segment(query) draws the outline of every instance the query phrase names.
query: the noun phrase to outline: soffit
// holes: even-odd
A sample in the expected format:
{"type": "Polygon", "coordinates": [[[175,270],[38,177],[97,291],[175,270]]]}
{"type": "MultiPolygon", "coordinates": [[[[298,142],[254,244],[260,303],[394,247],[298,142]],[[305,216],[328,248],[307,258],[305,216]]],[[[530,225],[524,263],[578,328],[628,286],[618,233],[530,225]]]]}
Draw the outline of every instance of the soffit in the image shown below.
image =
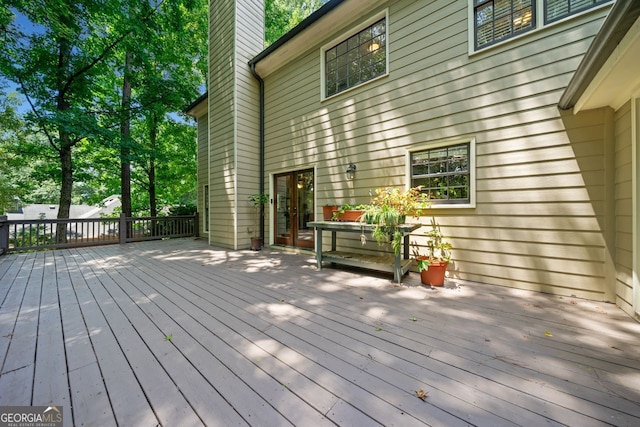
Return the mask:
{"type": "Polygon", "coordinates": [[[292,61],[306,52],[312,47],[330,37],[336,37],[340,35],[339,28],[348,31],[347,25],[354,24],[372,14],[378,11],[378,7],[386,2],[386,0],[347,0],[336,7],[272,52],[255,63],[256,72],[263,78],[292,61]]]}
{"type": "Polygon", "coordinates": [[[621,107],[640,86],[640,39],[640,18],[638,18],[621,41],[616,47],[574,106],[574,112],[607,106],[611,107],[616,110],[621,107]]]}

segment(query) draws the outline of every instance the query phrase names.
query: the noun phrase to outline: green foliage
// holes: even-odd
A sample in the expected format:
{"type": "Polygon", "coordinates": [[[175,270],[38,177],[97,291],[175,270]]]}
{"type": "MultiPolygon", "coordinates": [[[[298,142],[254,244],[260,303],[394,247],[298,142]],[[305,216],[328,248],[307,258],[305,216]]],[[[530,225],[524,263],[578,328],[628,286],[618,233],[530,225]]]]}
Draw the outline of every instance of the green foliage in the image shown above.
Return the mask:
{"type": "Polygon", "coordinates": [[[450,242],[446,241],[446,238],[441,231],[440,226],[434,217],[432,217],[430,222],[431,228],[424,233],[427,238],[426,246],[427,250],[427,256],[420,256],[418,247],[414,249],[414,256],[416,257],[419,271],[427,269],[432,262],[437,261],[441,262],[443,261],[450,262],[451,258],[451,252],[452,246],[450,242]]]}
{"type": "Polygon", "coordinates": [[[284,35],[313,12],[329,0],[265,0],[265,45],[268,46],[284,35]]]}
{"type": "Polygon", "coordinates": [[[258,230],[260,223],[261,213],[263,213],[261,207],[269,202],[269,194],[265,193],[257,193],[249,196],[249,200],[252,204],[255,210],[255,224],[254,235],[258,237],[258,230]]]}
{"type": "MultiPolygon", "coordinates": [[[[412,215],[419,218],[423,210],[429,207],[429,201],[427,195],[421,192],[421,187],[416,187],[403,190],[396,188],[385,187],[376,189],[375,194],[366,209],[362,221],[372,225],[372,236],[379,245],[390,242],[393,250],[395,254],[399,254],[401,250],[403,241],[403,234],[398,228],[398,226],[405,223],[407,216],[412,215]]],[[[363,234],[361,241],[365,242],[366,239],[363,234]]]]}
{"type": "Polygon", "coordinates": [[[191,204],[187,205],[177,205],[169,207],[169,215],[171,216],[190,215],[196,214],[195,213],[197,209],[195,204],[191,204]]]}
{"type": "Polygon", "coordinates": [[[0,172],[0,209],[16,196],[27,202],[65,203],[61,196],[61,184],[65,179],[73,185],[66,197],[66,202],[93,204],[112,194],[120,193],[120,149],[125,146],[130,153],[127,159],[132,165],[132,190],[137,211],[149,210],[151,188],[159,189],[153,203],[161,206],[185,202],[185,195],[194,193],[196,185],[195,163],[196,155],[194,126],[175,114],[202,91],[207,64],[207,4],[205,0],[178,0],[147,3],[127,0],[61,2],[40,0],[24,1],[8,0],[5,7],[0,8],[3,48],[0,52],[0,82],[10,80],[18,87],[31,111],[21,116],[14,109],[5,108],[6,98],[0,99],[1,155],[15,163],[0,172]],[[123,110],[121,99],[124,54],[128,51],[133,53],[133,66],[129,76],[133,87],[131,107],[123,110]],[[120,124],[124,116],[131,117],[133,130],[129,138],[120,137],[120,124]],[[24,134],[11,137],[11,144],[6,144],[5,129],[24,134]],[[67,167],[60,162],[65,149],[70,154],[67,167]],[[20,27],[17,15],[30,22],[30,26],[20,27]]]}

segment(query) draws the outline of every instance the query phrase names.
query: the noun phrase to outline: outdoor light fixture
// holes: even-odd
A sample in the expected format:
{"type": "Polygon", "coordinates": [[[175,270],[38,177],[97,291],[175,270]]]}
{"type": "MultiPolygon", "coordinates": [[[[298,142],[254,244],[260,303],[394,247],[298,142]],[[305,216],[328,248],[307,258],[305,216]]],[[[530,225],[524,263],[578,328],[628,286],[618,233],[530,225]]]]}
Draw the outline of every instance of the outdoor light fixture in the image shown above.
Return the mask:
{"type": "Polygon", "coordinates": [[[380,47],[379,43],[375,41],[372,41],[367,47],[368,52],[372,53],[373,52],[377,51],[380,47]]]}
{"type": "Polygon", "coordinates": [[[348,179],[353,180],[355,177],[356,165],[352,163],[350,163],[347,168],[346,171],[348,179]]]}

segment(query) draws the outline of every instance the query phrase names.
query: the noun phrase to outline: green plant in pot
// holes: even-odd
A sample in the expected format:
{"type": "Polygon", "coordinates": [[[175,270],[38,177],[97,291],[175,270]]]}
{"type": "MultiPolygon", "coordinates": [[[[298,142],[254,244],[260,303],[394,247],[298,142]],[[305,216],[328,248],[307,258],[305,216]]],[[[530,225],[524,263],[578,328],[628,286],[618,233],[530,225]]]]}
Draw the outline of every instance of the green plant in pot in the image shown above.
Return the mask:
{"type": "Polygon", "coordinates": [[[351,221],[355,222],[359,221],[363,213],[366,208],[366,205],[356,205],[344,204],[334,211],[331,220],[334,221],[351,221]]]}
{"type": "Polygon", "coordinates": [[[251,237],[251,250],[259,251],[263,245],[263,238],[259,235],[260,221],[263,214],[262,206],[268,203],[269,199],[269,195],[266,193],[257,193],[249,196],[249,200],[252,204],[255,210],[255,217],[254,236],[251,237]]]}
{"type": "MultiPolygon", "coordinates": [[[[403,234],[398,228],[398,226],[404,224],[408,216],[418,217],[422,214],[422,210],[429,206],[428,196],[421,192],[421,187],[418,186],[404,190],[397,188],[385,187],[376,189],[370,204],[366,207],[364,215],[361,218],[361,223],[372,224],[372,238],[380,245],[390,242],[395,255],[400,254],[403,241],[403,234]]],[[[367,241],[363,233],[361,237],[363,244],[367,241]]]]}
{"type": "Polygon", "coordinates": [[[417,262],[418,269],[421,275],[421,280],[423,284],[434,286],[442,286],[444,283],[446,271],[451,258],[451,251],[452,247],[451,243],[447,241],[441,231],[440,226],[434,218],[431,219],[431,228],[424,234],[427,238],[426,246],[428,255],[420,255],[417,247],[414,251],[415,258],[417,262]]]}

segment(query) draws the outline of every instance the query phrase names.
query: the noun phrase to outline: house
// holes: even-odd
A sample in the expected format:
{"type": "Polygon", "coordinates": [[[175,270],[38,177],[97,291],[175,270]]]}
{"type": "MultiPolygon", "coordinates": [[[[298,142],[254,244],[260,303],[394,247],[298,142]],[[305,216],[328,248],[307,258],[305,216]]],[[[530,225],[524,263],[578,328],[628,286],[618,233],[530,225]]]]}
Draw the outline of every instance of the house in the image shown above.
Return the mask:
{"type": "MultiPolygon", "coordinates": [[[[82,219],[89,218],[100,218],[106,215],[111,215],[115,209],[121,207],[120,195],[113,195],[104,199],[98,204],[93,206],[89,205],[70,205],[70,218],[78,218],[82,219]]],[[[19,221],[26,220],[51,219],[56,219],[58,214],[59,205],[37,204],[30,204],[21,207],[19,212],[9,212],[6,219],[19,221]]]]}
{"type": "MultiPolygon", "coordinates": [[[[267,49],[263,49],[263,2],[256,0],[211,0],[210,5],[209,64],[209,91],[187,109],[198,120],[198,205],[203,218],[201,234],[215,245],[236,249],[249,248],[254,213],[248,202],[249,195],[267,191],[270,195],[262,231],[266,244],[297,248],[314,248],[313,232],[305,226],[308,219],[321,219],[323,204],[368,203],[370,190],[383,186],[406,187],[424,184],[435,201],[431,211],[453,242],[455,262],[448,273],[462,279],[615,303],[634,317],[640,313],[638,230],[638,138],[640,81],[639,2],[632,0],[437,0],[431,1],[331,0],[267,49]]],[[[340,241],[354,252],[379,250],[374,243],[361,248],[358,239],[340,241]]]]}

